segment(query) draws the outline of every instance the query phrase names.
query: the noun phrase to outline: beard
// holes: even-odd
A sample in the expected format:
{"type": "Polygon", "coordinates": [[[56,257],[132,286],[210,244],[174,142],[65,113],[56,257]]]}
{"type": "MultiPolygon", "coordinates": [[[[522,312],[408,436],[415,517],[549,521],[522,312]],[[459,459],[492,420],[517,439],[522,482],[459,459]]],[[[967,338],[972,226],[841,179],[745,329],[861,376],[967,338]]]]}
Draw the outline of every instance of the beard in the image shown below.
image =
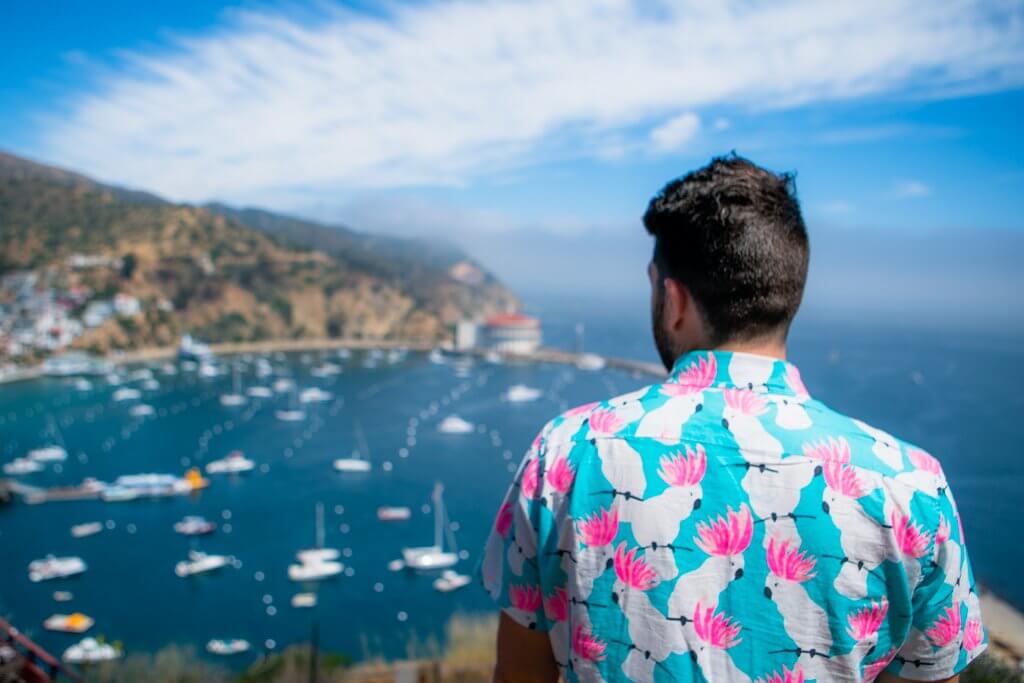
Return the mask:
{"type": "Polygon", "coordinates": [[[655,298],[652,314],[652,329],[655,345],[662,362],[667,371],[671,372],[679,353],[669,334],[663,327],[664,292],[660,292],[655,298]]]}

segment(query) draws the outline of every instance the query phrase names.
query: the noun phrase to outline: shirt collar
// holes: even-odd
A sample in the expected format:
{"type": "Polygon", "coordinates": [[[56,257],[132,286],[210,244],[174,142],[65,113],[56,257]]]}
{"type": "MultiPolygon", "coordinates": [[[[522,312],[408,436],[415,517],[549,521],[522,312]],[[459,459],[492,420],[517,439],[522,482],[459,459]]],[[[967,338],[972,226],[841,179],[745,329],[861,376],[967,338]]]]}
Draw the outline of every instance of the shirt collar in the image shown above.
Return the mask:
{"type": "Polygon", "coordinates": [[[701,350],[688,353],[677,359],[666,381],[700,390],[710,387],[744,389],[803,398],[810,398],[796,366],[786,361],[766,356],[738,352],[701,350]]]}

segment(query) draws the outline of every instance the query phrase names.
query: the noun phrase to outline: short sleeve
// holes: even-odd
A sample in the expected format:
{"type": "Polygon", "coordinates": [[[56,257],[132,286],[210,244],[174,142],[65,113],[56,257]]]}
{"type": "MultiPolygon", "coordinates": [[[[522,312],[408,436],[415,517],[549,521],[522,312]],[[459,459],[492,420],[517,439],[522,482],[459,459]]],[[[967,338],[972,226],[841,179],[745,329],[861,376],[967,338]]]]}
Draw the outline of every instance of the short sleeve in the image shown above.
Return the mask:
{"type": "Polygon", "coordinates": [[[922,520],[932,539],[930,551],[922,560],[922,575],[912,597],[912,626],[908,638],[889,667],[889,671],[907,679],[924,681],[941,680],[957,675],[987,647],[987,639],[982,620],[979,599],[956,505],[949,489],[942,489],[937,499],[929,498],[921,507],[928,518],[922,520]]]}
{"type": "Polygon", "coordinates": [[[551,570],[558,562],[557,551],[551,551],[557,544],[556,522],[551,507],[552,499],[545,487],[550,473],[550,460],[542,436],[538,436],[524,458],[496,514],[479,568],[479,577],[485,589],[500,608],[520,625],[545,632],[550,628],[544,607],[545,597],[553,592],[551,570]]]}

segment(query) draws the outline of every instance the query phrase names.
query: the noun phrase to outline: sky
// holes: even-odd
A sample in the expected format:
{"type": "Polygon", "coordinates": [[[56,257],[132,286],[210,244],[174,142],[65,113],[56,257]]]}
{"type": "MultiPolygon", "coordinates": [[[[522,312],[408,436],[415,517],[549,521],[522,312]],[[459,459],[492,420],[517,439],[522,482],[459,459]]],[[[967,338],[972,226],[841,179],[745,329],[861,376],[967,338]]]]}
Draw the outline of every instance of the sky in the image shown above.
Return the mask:
{"type": "Polygon", "coordinates": [[[869,316],[970,330],[982,326],[1024,330],[1024,218],[1024,3],[887,1],[663,2],[656,0],[522,0],[517,2],[247,3],[194,0],[92,3],[39,1],[5,6],[0,32],[0,148],[179,201],[254,205],[366,230],[456,241],[527,298],[559,295],[596,305],[646,305],[644,270],[651,246],[639,220],[648,200],[665,182],[732,150],[772,169],[794,172],[812,240],[812,268],[805,308],[821,318],[869,316]]]}

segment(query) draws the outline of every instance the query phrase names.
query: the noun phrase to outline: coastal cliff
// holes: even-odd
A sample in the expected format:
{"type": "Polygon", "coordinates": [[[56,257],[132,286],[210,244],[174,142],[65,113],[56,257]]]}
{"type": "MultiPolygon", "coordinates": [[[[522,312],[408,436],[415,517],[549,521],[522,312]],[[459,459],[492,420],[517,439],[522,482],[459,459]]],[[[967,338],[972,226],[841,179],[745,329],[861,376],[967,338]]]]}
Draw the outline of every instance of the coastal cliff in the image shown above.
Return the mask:
{"type": "Polygon", "coordinates": [[[87,177],[0,153],[0,323],[0,355],[36,358],[67,346],[101,352],[174,344],[184,331],[212,342],[239,342],[275,339],[328,338],[441,340],[458,319],[483,316],[518,307],[517,297],[463,252],[446,244],[367,235],[347,228],[321,225],[260,210],[170,203],[150,194],[101,184],[87,177]]]}

